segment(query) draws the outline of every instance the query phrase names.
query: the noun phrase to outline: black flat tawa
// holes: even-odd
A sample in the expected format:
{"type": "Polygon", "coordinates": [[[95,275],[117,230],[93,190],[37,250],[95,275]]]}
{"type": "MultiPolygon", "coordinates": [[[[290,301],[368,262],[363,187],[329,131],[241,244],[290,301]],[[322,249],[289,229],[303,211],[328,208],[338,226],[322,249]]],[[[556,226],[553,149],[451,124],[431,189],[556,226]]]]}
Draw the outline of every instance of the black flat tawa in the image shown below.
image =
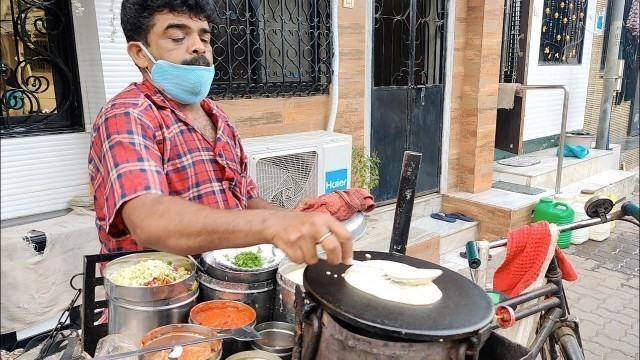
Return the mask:
{"type": "Polygon", "coordinates": [[[368,259],[364,254],[369,254],[371,260],[387,260],[399,262],[419,268],[441,269],[444,273],[434,281],[443,294],[441,299],[430,305],[407,305],[384,300],[361,291],[348,284],[341,275],[351,266],[343,264],[331,265],[322,259],[317,264],[306,267],[303,277],[304,288],[310,298],[331,315],[354,327],[383,337],[388,336],[401,339],[423,341],[433,341],[463,339],[476,334],[491,322],[494,314],[494,308],[491,300],[484,290],[468,279],[453,271],[429,262],[403,255],[369,251],[356,251],[353,258],[363,261],[368,259]]]}

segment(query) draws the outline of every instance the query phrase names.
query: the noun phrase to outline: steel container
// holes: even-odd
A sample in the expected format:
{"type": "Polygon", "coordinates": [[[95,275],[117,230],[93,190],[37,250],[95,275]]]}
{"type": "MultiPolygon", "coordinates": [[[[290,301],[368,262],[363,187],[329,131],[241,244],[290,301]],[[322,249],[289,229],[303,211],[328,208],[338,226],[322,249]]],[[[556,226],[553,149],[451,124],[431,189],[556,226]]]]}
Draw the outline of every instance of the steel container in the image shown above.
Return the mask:
{"type": "MultiPolygon", "coordinates": [[[[195,340],[212,337],[216,335],[216,331],[208,327],[190,324],[173,324],[154,329],[145,335],[140,342],[142,349],[158,346],[175,344],[191,340],[195,340]]],[[[206,343],[191,345],[200,347],[208,344],[212,353],[209,356],[198,358],[189,357],[193,360],[218,360],[222,358],[222,340],[213,340],[206,343]]],[[[162,355],[160,352],[146,353],[141,357],[142,360],[151,359],[155,359],[162,355]]],[[[168,353],[172,350],[163,350],[168,353]]],[[[184,351],[190,346],[185,346],[184,351]]]]}
{"type": "MultiPolygon", "coordinates": [[[[295,297],[295,288],[297,284],[286,276],[295,270],[304,269],[307,264],[296,264],[286,258],[280,263],[276,277],[277,284],[276,287],[273,312],[273,320],[293,324],[295,323],[295,311],[294,307],[295,297]]],[[[304,291],[304,287],[300,285],[303,291],[304,291]]]]}
{"type": "Polygon", "coordinates": [[[274,321],[256,325],[255,329],[261,336],[261,338],[251,341],[251,345],[253,349],[265,351],[276,355],[285,360],[291,360],[295,337],[295,332],[294,325],[287,323],[274,321]]]}
{"type": "Polygon", "coordinates": [[[108,307],[108,330],[109,334],[123,334],[129,337],[138,343],[146,333],[158,327],[170,324],[185,323],[188,321],[190,309],[196,305],[199,292],[198,284],[194,283],[193,289],[175,297],[168,299],[152,301],[131,301],[114,298],[107,293],[108,307]]]}
{"type": "MultiPolygon", "coordinates": [[[[223,355],[225,358],[231,355],[250,349],[250,345],[248,341],[244,341],[232,338],[223,339],[222,345],[223,349],[223,355]]],[[[209,302],[224,302],[228,300],[210,300],[206,302],[203,302],[199,304],[191,310],[188,320],[190,324],[195,324],[203,326],[207,326],[207,325],[198,323],[193,317],[193,312],[204,306],[209,302]]],[[[249,324],[243,324],[242,326],[254,327],[256,323],[255,317],[249,324]]],[[[218,331],[225,331],[230,329],[216,328],[212,328],[213,330],[218,331]]],[[[236,303],[244,307],[249,305],[236,301],[236,303]]]]}
{"type": "MultiPolygon", "coordinates": [[[[467,339],[463,339],[438,342],[404,342],[400,340],[392,341],[385,339],[377,339],[360,335],[345,328],[324,311],[322,319],[316,354],[313,360],[385,360],[390,359],[423,360],[466,359],[466,345],[467,339]]],[[[301,359],[306,360],[304,354],[301,359]]]]}
{"type": "Polygon", "coordinates": [[[235,354],[231,356],[226,358],[226,360],[282,360],[282,358],[270,353],[264,351],[256,350],[250,350],[252,351],[247,351],[235,354]]]}
{"type": "Polygon", "coordinates": [[[196,266],[192,261],[185,257],[167,253],[159,252],[150,252],[146,253],[133,254],[121,257],[108,263],[105,267],[103,272],[104,276],[104,285],[105,291],[111,298],[125,301],[144,302],[149,302],[159,300],[164,300],[174,298],[191,290],[196,282],[196,266]],[[155,286],[122,286],[112,283],[109,279],[110,275],[123,267],[132,266],[147,260],[158,260],[169,263],[176,266],[185,268],[190,273],[186,278],[170,284],[155,286]]]}
{"type": "Polygon", "coordinates": [[[276,267],[267,270],[249,271],[236,271],[228,269],[216,263],[212,253],[205,253],[201,259],[204,267],[207,273],[198,272],[197,278],[200,283],[200,302],[210,300],[232,300],[244,303],[252,307],[257,312],[256,323],[271,321],[273,314],[273,306],[275,294],[275,279],[278,268],[276,267]]]}

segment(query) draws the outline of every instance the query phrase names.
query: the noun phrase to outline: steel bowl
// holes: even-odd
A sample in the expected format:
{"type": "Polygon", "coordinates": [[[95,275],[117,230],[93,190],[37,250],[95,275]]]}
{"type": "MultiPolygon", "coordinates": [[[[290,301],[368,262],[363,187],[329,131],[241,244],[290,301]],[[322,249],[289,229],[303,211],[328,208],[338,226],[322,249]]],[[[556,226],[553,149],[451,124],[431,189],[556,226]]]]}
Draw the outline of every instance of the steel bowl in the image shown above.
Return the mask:
{"type": "MultiPolygon", "coordinates": [[[[141,349],[157,346],[174,344],[178,344],[186,341],[206,338],[216,336],[216,331],[208,327],[190,324],[173,324],[157,328],[147,333],[141,340],[141,349]]],[[[207,356],[196,360],[216,360],[221,358],[222,354],[222,341],[218,339],[206,343],[211,351],[207,356]]],[[[141,359],[155,359],[159,352],[154,352],[143,355],[141,359]]],[[[202,347],[203,345],[194,344],[196,345],[185,346],[183,351],[191,347],[202,347]]],[[[163,350],[168,353],[172,350],[163,350]]]]}
{"type": "Polygon", "coordinates": [[[264,351],[256,350],[246,351],[234,354],[226,358],[226,360],[283,360],[282,358],[273,354],[264,351]]]}
{"type": "Polygon", "coordinates": [[[227,282],[244,283],[254,283],[272,280],[274,280],[278,269],[278,266],[255,270],[256,271],[238,271],[227,268],[217,262],[214,252],[209,252],[203,253],[200,259],[202,267],[205,269],[208,275],[215,279],[227,282]]]}
{"type": "Polygon", "coordinates": [[[353,241],[359,240],[364,234],[366,229],[366,225],[365,216],[362,212],[356,212],[352,217],[346,220],[342,221],[342,223],[345,227],[350,233],[353,241]]]}
{"type": "Polygon", "coordinates": [[[176,255],[162,252],[150,252],[146,253],[133,254],[121,257],[108,263],[105,267],[104,272],[104,287],[107,294],[112,298],[129,301],[140,302],[146,302],[162,300],[174,298],[193,289],[196,284],[196,267],[194,263],[186,257],[176,255]],[[183,279],[167,285],[151,286],[123,286],[117,285],[109,280],[109,275],[124,267],[131,266],[147,260],[157,260],[169,262],[173,265],[185,268],[190,274],[183,279]]]}
{"type": "Polygon", "coordinates": [[[255,330],[261,335],[261,339],[252,340],[251,345],[254,349],[268,352],[280,356],[283,360],[287,360],[291,359],[295,338],[295,330],[293,325],[288,323],[274,321],[260,324],[255,326],[255,330]]]}

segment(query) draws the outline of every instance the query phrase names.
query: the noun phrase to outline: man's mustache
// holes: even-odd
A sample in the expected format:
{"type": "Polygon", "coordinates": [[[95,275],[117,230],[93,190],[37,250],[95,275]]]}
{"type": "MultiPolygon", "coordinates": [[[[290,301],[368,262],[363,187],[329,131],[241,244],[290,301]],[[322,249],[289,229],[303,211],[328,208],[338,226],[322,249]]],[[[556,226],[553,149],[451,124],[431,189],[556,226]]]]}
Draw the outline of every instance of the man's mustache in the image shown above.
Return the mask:
{"type": "Polygon", "coordinates": [[[203,55],[198,55],[194,57],[183,61],[181,65],[187,65],[206,66],[211,66],[211,62],[203,55]]]}

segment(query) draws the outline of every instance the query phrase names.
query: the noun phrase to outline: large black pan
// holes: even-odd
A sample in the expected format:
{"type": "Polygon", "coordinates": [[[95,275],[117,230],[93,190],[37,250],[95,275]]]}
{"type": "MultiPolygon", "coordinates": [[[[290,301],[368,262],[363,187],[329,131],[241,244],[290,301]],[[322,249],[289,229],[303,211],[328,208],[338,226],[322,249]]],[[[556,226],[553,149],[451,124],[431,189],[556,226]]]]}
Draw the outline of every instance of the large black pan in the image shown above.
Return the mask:
{"type": "Polygon", "coordinates": [[[311,299],[336,318],[354,327],[383,337],[388,336],[400,339],[419,341],[439,341],[461,339],[474,335],[491,322],[493,315],[493,304],[485,291],[464,276],[435,264],[407,256],[392,253],[357,251],[353,257],[358,260],[366,260],[365,254],[370,254],[372,259],[396,261],[420,268],[442,269],[443,274],[434,281],[443,294],[442,298],[434,304],[423,306],[407,305],[383,300],[354,288],[346,282],[342,276],[349,266],[344,264],[332,265],[323,260],[313,266],[307,266],[303,276],[304,288],[311,299]]]}

